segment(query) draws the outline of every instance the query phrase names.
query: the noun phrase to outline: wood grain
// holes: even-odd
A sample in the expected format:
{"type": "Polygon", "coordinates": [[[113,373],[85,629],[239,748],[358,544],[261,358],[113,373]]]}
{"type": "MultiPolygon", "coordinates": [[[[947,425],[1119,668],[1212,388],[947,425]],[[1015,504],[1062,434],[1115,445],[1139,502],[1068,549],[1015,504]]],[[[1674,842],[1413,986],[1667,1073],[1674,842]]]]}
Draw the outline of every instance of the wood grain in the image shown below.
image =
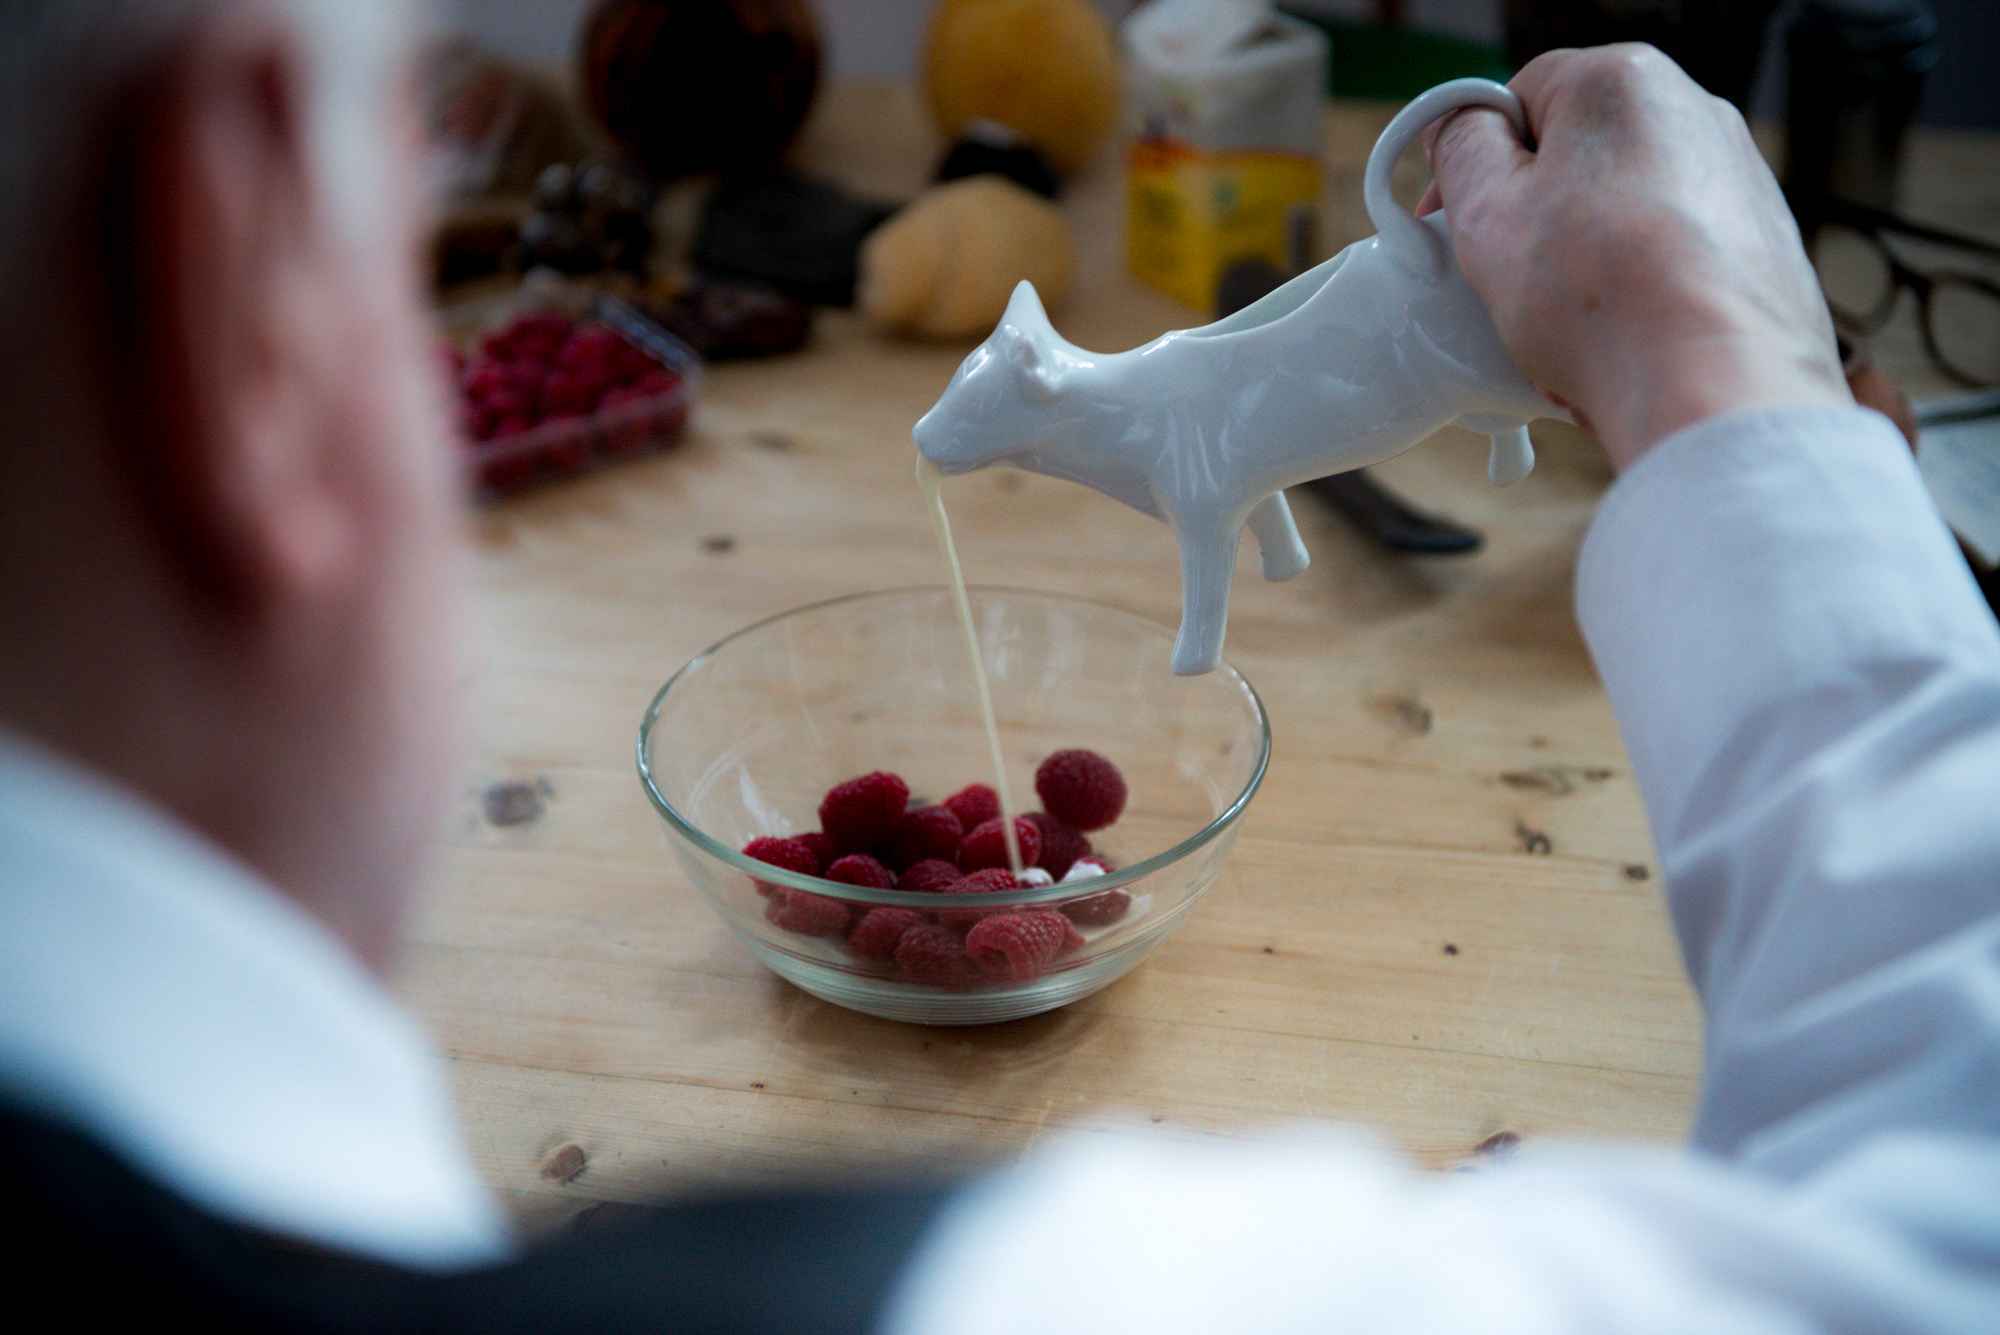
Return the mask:
{"type": "MultiPolygon", "coordinates": [[[[1132,976],[1068,1011],[990,1030],[929,1031],[853,1015],[807,997],[760,970],[682,882],[632,772],[633,735],[650,692],[689,655],[749,621],[829,595],[940,579],[910,471],[909,427],[945,382],[964,348],[889,343],[832,314],[804,356],[713,371],[689,443],[679,451],[485,509],[472,521],[479,633],[466,686],[477,752],[399,983],[448,1051],[480,1169],[528,1221],[551,1223],[592,1201],[879,1171],[944,1173],[1122,1117],[1175,1135],[1231,1135],[1284,1118],[1372,1122],[1427,1165],[1455,1160],[1494,1132],[1667,1139],[1684,1129],[1698,1067],[1699,1022],[1665,921],[1645,825],[1615,725],[1571,617],[1573,555],[1608,472],[1591,442],[1562,427],[1537,433],[1543,464],[1525,485],[1496,492],[1483,483],[1483,440],[1450,434],[1380,470],[1411,498],[1484,528],[1489,546],[1474,560],[1389,558],[1305,500],[1296,503],[1315,566],[1294,584],[1272,586],[1240,571],[1228,653],[1265,694],[1278,740],[1269,781],[1247,817],[1231,867],[1177,935],[1132,976]],[[510,826],[488,820],[483,790],[507,780],[537,785],[541,814],[510,826]]],[[[1173,624],[1179,605],[1168,532],[1078,489],[1018,474],[955,482],[947,493],[971,578],[1075,592],[1173,624]]],[[[907,90],[856,86],[826,98],[802,150],[812,166],[886,195],[915,191],[936,150],[907,90]]],[[[1056,322],[1085,346],[1126,347],[1194,317],[1124,279],[1117,257],[1118,181],[1107,164],[1068,201],[1086,259],[1078,292],[1056,322]]],[[[1331,241],[1359,231],[1358,167],[1388,108],[1339,106],[1329,114],[1331,241]]],[[[1918,173],[1958,161],[1959,140],[1920,141],[1918,173]]],[[[1975,210],[2000,214],[1989,185],[1975,210]]]]}

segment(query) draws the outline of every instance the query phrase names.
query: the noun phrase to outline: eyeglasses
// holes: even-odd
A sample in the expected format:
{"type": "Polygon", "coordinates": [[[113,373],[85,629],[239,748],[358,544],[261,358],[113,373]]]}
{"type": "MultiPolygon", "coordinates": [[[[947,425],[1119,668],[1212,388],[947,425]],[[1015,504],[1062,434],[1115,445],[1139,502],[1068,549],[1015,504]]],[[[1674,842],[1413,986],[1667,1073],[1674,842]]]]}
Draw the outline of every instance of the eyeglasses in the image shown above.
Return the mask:
{"type": "Polygon", "coordinates": [[[1939,246],[1990,259],[2000,259],[2000,245],[1909,221],[1885,211],[1844,201],[1830,201],[1814,237],[1813,256],[1838,330],[1859,338],[1876,333],[1888,323],[1905,288],[1916,296],[1924,342],[1931,360],[1949,376],[1971,387],[2000,385],[2000,282],[1965,270],[1920,270],[1902,258],[1890,244],[1890,236],[1939,246]]]}

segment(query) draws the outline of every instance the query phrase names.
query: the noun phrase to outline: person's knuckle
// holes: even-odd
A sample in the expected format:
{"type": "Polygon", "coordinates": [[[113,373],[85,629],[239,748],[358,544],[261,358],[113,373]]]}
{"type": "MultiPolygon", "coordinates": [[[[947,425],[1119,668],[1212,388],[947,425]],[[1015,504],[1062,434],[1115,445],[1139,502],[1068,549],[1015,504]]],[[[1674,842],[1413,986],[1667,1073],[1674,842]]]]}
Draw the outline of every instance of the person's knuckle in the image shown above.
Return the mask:
{"type": "Polygon", "coordinates": [[[1598,114],[1607,114],[1629,103],[1634,90],[1635,79],[1630,62],[1619,55],[1614,47],[1591,52],[1576,63],[1569,76],[1570,89],[1578,102],[1598,114]]]}
{"type": "Polygon", "coordinates": [[[1617,54],[1618,62],[1630,79],[1639,80],[1657,77],[1664,73],[1678,68],[1670,58],[1656,46],[1646,42],[1630,42],[1619,44],[1611,49],[1617,54]]]}

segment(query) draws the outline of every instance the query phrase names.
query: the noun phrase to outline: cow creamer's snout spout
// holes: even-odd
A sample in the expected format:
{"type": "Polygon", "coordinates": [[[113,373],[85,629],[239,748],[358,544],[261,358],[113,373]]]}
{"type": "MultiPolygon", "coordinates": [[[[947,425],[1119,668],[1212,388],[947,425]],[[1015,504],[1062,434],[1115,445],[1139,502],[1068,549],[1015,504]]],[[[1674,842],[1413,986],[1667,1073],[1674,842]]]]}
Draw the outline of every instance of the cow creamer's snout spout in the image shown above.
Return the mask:
{"type": "Polygon", "coordinates": [[[943,406],[935,406],[919,419],[912,430],[912,439],[920,455],[944,474],[967,471],[966,466],[953,466],[950,449],[951,425],[943,406]]]}

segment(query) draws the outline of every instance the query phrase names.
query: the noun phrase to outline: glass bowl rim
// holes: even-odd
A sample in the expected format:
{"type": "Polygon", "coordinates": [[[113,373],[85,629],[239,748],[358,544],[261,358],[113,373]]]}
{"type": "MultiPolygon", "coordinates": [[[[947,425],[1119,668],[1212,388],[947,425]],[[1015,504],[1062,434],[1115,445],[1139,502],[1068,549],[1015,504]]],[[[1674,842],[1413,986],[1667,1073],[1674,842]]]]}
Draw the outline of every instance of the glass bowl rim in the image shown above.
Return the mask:
{"type": "MultiPolygon", "coordinates": [[[[637,774],[651,804],[673,831],[703,852],[752,879],[861,904],[913,908],[936,907],[935,892],[873,889],[799,874],[748,857],[713,838],[683,814],[660,792],[651,768],[647,747],[663,706],[674,686],[700,665],[742,639],[783,620],[851,603],[922,594],[950,594],[946,585],[906,585],[845,594],[777,612],[735,630],[691,657],[653,694],[642,719],[635,745],[637,774]]],[[[1214,670],[1228,675],[1247,696],[1256,718],[1258,752],[1249,777],[1239,793],[1200,829],[1160,853],[1087,881],[995,893],[982,897],[982,902],[1020,908],[1068,900],[1133,883],[1176,864],[1215,839],[1241,816],[1265,779],[1271,757],[1272,737],[1269,715],[1257,688],[1226,658],[1214,670]]],[[[1167,628],[1127,609],[1081,597],[1017,586],[968,584],[968,595],[1002,594],[1114,614],[1167,634],[1167,628]]]]}

